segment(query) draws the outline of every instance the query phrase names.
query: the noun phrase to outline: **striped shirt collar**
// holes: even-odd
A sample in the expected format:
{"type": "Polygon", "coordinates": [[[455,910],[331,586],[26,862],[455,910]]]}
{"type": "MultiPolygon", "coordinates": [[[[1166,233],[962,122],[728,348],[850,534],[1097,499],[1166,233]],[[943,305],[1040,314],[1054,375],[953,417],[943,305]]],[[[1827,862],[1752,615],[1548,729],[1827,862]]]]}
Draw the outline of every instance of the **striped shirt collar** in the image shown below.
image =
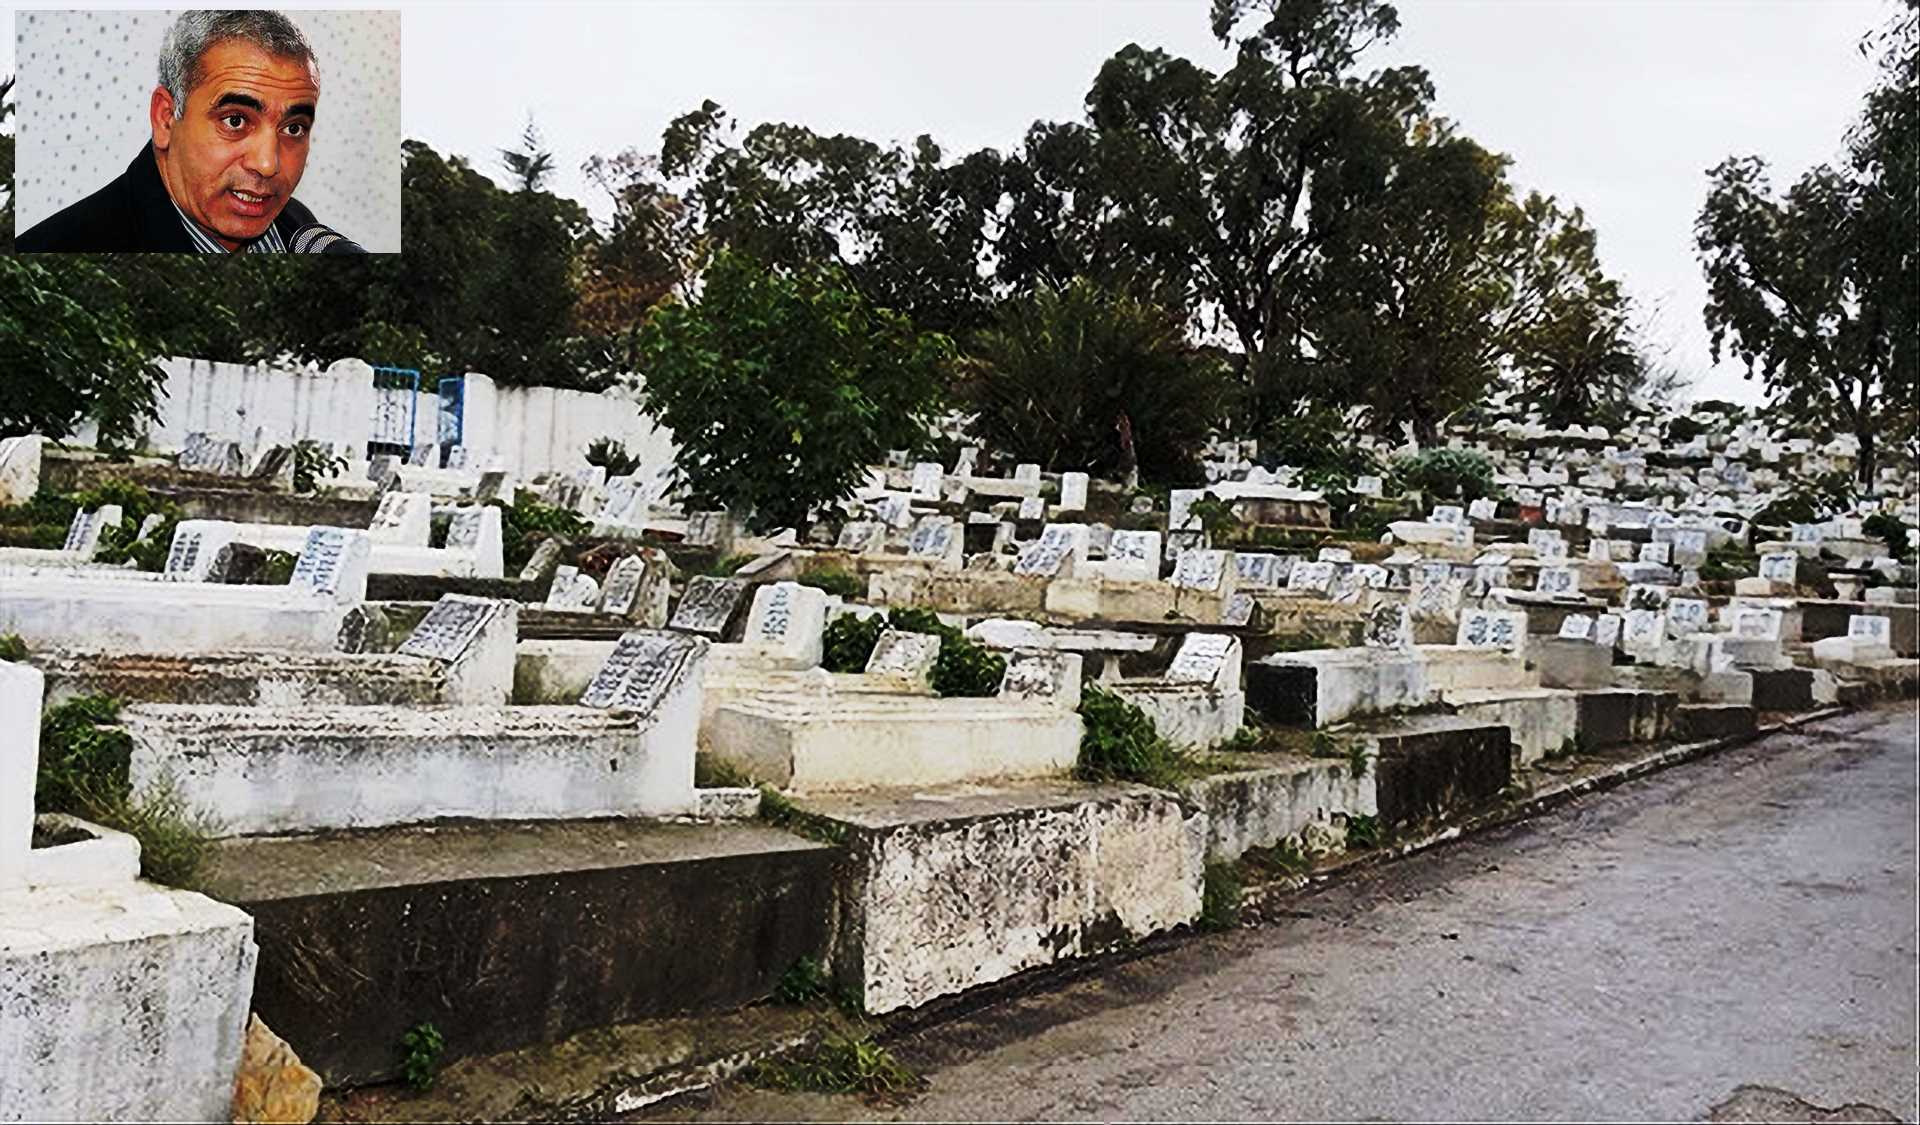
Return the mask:
{"type": "MultiPolygon", "coordinates": [[[[189,219],[169,195],[169,200],[198,253],[227,253],[226,248],[197,224],[189,219]]],[[[287,248],[275,225],[271,224],[262,235],[248,243],[240,253],[287,253],[287,248]]]]}

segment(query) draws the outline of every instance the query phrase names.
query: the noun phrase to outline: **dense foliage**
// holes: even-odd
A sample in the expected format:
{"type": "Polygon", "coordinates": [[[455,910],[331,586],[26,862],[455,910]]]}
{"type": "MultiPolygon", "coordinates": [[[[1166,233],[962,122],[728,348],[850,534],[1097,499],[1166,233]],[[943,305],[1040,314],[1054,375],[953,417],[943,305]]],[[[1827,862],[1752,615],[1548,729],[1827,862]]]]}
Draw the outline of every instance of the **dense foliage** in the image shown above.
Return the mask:
{"type": "Polygon", "coordinates": [[[996,694],[1005,671],[1005,658],[966,637],[961,631],[940,621],[934,611],[897,606],[886,614],[857,618],[849,613],[833,619],[825,628],[822,667],[829,671],[855,673],[863,671],[881,633],[887,628],[935,635],[941,638],[941,646],[930,676],[930,685],[937,695],[948,697],[984,697],[996,694]]]}

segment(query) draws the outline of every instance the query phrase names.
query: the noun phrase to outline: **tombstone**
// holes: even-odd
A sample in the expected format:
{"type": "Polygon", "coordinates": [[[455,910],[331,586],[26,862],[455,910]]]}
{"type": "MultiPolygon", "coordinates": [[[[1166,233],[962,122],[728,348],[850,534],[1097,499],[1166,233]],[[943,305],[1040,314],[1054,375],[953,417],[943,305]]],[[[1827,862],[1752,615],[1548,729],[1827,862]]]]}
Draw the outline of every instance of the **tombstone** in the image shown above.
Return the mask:
{"type": "Polygon", "coordinates": [[[1338,566],[1333,561],[1322,561],[1295,563],[1288,577],[1287,589],[1331,595],[1338,566]]]}
{"type": "Polygon", "coordinates": [[[1048,525],[1039,539],[1022,549],[1013,568],[1014,574],[1029,577],[1049,578],[1072,575],[1072,565],[1075,560],[1074,537],[1063,525],[1048,525]]]}
{"type": "Polygon", "coordinates": [[[909,557],[933,561],[957,569],[962,561],[963,540],[956,521],[948,516],[931,515],[920,518],[914,525],[908,537],[907,552],[909,557]]]}
{"type": "Polygon", "coordinates": [[[295,457],[293,448],[287,445],[278,444],[267,447],[248,475],[251,481],[272,483],[277,481],[290,492],[292,488],[295,457]]]}
{"type": "Polygon", "coordinates": [[[812,667],[820,664],[828,598],[826,591],[792,582],[778,582],[761,586],[755,592],[744,635],[744,643],[753,650],[793,666],[812,667]]]}
{"type": "Polygon", "coordinates": [[[725,638],[744,601],[747,584],[739,580],[702,576],[689,578],[685,590],[668,623],[670,629],[720,640],[725,638]]]}
{"type": "Polygon", "coordinates": [[[1534,552],[1536,558],[1545,561],[1565,560],[1567,556],[1566,539],[1556,530],[1535,528],[1529,531],[1528,543],[1534,552]]]}
{"type": "Polygon", "coordinates": [[[1536,575],[1535,592],[1561,597],[1577,596],[1579,591],[1578,571],[1571,566],[1541,567],[1536,575]]]}
{"type": "Polygon", "coordinates": [[[908,527],[913,521],[909,498],[903,495],[890,494],[875,506],[876,517],[890,528],[899,529],[908,527]]]}
{"type": "Polygon", "coordinates": [[[441,597],[397,650],[398,654],[432,660],[453,668],[465,666],[480,674],[462,677],[455,673],[449,683],[451,702],[503,703],[511,694],[517,627],[517,603],[449,593],[441,597]]]}
{"type": "Polygon", "coordinates": [[[1231,551],[1198,549],[1183,551],[1179,556],[1169,581],[1176,589],[1188,589],[1210,593],[1227,593],[1227,572],[1231,551]]]}
{"type": "Polygon", "coordinates": [[[1709,604],[1705,599],[1671,598],[1666,605],[1668,625],[1674,636],[1679,636],[1710,631],[1709,604]]]}
{"type": "Polygon", "coordinates": [[[1413,588],[1408,604],[1411,616],[1417,622],[1454,622],[1458,620],[1466,589],[1467,581],[1458,577],[1449,577],[1443,580],[1423,582],[1413,588]]]}
{"type": "Polygon", "coordinates": [[[1603,538],[1592,538],[1588,546],[1588,560],[1599,562],[1612,562],[1612,554],[1611,541],[1603,538]]]}
{"type": "Polygon", "coordinates": [[[406,462],[408,467],[437,467],[437,459],[438,447],[433,443],[423,443],[412,446],[409,451],[406,462]]]}
{"type": "Polygon", "coordinates": [[[40,479],[44,438],[30,434],[0,440],[0,507],[27,503],[37,495],[40,479]]]}
{"type": "Polygon", "coordinates": [[[581,573],[576,566],[560,566],[555,572],[545,603],[547,609],[568,612],[595,612],[600,598],[599,586],[591,576],[581,573]]]}
{"type": "Polygon", "coordinates": [[[1881,615],[1857,615],[1850,615],[1847,637],[1859,646],[1887,650],[1887,655],[1891,657],[1891,619],[1881,615]]]}
{"type": "Polygon", "coordinates": [[[1157,531],[1116,530],[1108,546],[1107,558],[1103,569],[1104,577],[1112,581],[1157,581],[1160,576],[1161,536],[1157,531]]]}
{"type": "Polygon", "coordinates": [[[519,580],[524,583],[538,583],[555,569],[563,548],[559,541],[551,537],[542,541],[535,549],[519,574],[519,580]]]}
{"type": "MultiPolygon", "coordinates": [[[[35,795],[44,686],[43,672],[26,664],[0,661],[0,892],[25,886],[35,813],[35,795]]],[[[9,1010],[8,1018],[19,1018],[19,1014],[9,1010]]]]}
{"type": "Polygon", "coordinates": [[[1037,463],[1021,463],[1016,465],[1013,481],[1039,486],[1041,480],[1041,469],[1037,463]]]}
{"type": "Polygon", "coordinates": [[[145,517],[139,526],[135,539],[136,543],[144,543],[150,539],[166,521],[166,517],[159,512],[152,512],[145,517]]]}
{"type": "Polygon", "coordinates": [[[1193,504],[1208,495],[1205,490],[1195,489],[1176,489],[1169,492],[1169,511],[1168,528],[1170,532],[1177,531],[1197,532],[1203,530],[1201,521],[1190,512],[1193,504]]]}
{"type": "Polygon", "coordinates": [[[1352,553],[1350,549],[1343,548],[1321,547],[1316,556],[1316,561],[1325,563],[1348,564],[1352,562],[1352,553]]]}
{"type": "Polygon", "coordinates": [[[1614,613],[1603,613],[1595,619],[1593,633],[1595,643],[1609,649],[1617,647],[1623,624],[1622,616],[1614,613]]]}
{"type": "Polygon", "coordinates": [[[1672,545],[1668,542],[1649,542],[1640,545],[1638,562],[1665,566],[1671,564],[1672,558],[1672,545]]]}
{"type": "Polygon", "coordinates": [[[1376,498],[1382,497],[1383,492],[1383,478],[1376,475],[1362,475],[1355,478],[1353,484],[1353,490],[1356,494],[1376,498]]]}
{"type": "Polygon", "coordinates": [[[1468,507],[1468,514],[1471,519],[1489,521],[1496,519],[1497,507],[1497,502],[1489,498],[1482,498],[1471,501],[1468,507]]]}
{"type": "Polygon", "coordinates": [[[929,681],[940,651],[941,639],[937,634],[920,633],[888,628],[881,631],[864,669],[866,675],[904,681],[924,687],[929,681]]]}
{"type": "Polygon", "coordinates": [[[1236,553],[1235,558],[1237,585],[1244,589],[1277,589],[1282,587],[1291,568],[1291,560],[1281,555],[1262,553],[1236,553]]]}
{"type": "Polygon", "coordinates": [[[445,467],[450,470],[465,470],[469,468],[470,455],[468,449],[463,445],[454,445],[447,448],[445,460],[445,467]]]}
{"type": "Polygon", "coordinates": [[[78,511],[73,518],[63,548],[67,552],[77,554],[83,559],[91,560],[97,551],[102,533],[107,527],[116,526],[122,521],[122,508],[117,505],[104,505],[93,511],[78,511]]]}
{"type": "Polygon", "coordinates": [[[372,541],[364,530],[314,526],[309,532],[304,546],[295,564],[289,584],[290,589],[329,598],[337,604],[350,604],[364,601],[372,541]]]}
{"type": "Polygon", "coordinates": [[[688,545],[712,548],[724,554],[731,549],[734,536],[731,521],[727,512],[722,509],[689,513],[685,540],[688,545]]]}
{"type": "Polygon", "coordinates": [[[1620,648],[1629,655],[1638,659],[1657,660],[1664,650],[1667,640],[1667,617],[1663,611],[1644,609],[1629,609],[1624,614],[1620,637],[1620,648]]]}
{"type": "Polygon", "coordinates": [[[1414,644],[1411,614],[1406,604],[1392,601],[1381,601],[1370,610],[1363,629],[1362,640],[1364,647],[1410,652],[1414,644]]]}
{"type": "MultiPolygon", "coordinates": [[[[501,511],[494,506],[470,507],[455,508],[450,514],[445,545],[447,550],[479,556],[483,559],[499,557],[501,549],[501,511]]],[[[498,577],[494,574],[483,577],[498,577]]]]}
{"type": "Polygon", "coordinates": [[[1086,550],[1088,558],[1105,559],[1115,530],[1108,524],[1096,522],[1088,525],[1086,550]]]}
{"type": "Polygon", "coordinates": [[[1762,555],[1759,560],[1759,577],[1768,581],[1790,586],[1797,584],[1800,555],[1796,552],[1789,551],[1762,555]]]}
{"type": "Polygon", "coordinates": [[[401,462],[398,456],[390,454],[378,454],[370,459],[368,467],[368,480],[385,488],[391,486],[398,481],[398,469],[401,462]]]}
{"type": "Polygon", "coordinates": [[[1222,692],[1239,691],[1241,680],[1242,646],[1238,638],[1226,634],[1206,633],[1188,633],[1183,639],[1165,676],[1168,682],[1206,686],[1222,692]]]}
{"type": "Polygon", "coordinates": [[[201,581],[206,579],[219,551],[233,539],[237,529],[233,523],[225,521],[190,520],[177,523],[163,571],[168,579],[178,581],[201,581]]]}
{"type": "Polygon", "coordinates": [[[935,500],[940,500],[943,478],[942,466],[936,462],[921,462],[914,465],[911,476],[911,493],[914,497],[935,500]]]}
{"type": "Polygon", "coordinates": [[[1465,523],[1467,519],[1465,510],[1457,505],[1441,505],[1434,508],[1427,522],[1457,526],[1465,523]]]}
{"type": "Polygon", "coordinates": [[[1524,612],[1481,609],[1470,609],[1460,611],[1456,642],[1459,647],[1497,649],[1501,651],[1518,653],[1523,652],[1527,633],[1527,618],[1524,612]]]}
{"type": "Polygon", "coordinates": [[[1039,496],[1031,496],[1020,499],[1016,519],[1024,523],[1037,523],[1045,519],[1045,503],[1039,496]]]}
{"type": "Polygon", "coordinates": [[[1808,544],[1817,545],[1821,543],[1825,536],[1825,526],[1821,524],[1809,524],[1793,523],[1790,530],[1790,541],[1796,544],[1808,544]]]}
{"type": "Polygon", "coordinates": [[[430,494],[399,492],[383,493],[367,529],[373,542],[426,547],[430,540],[432,509],[432,498],[430,494]]]}
{"type": "Polygon", "coordinates": [[[997,694],[1003,698],[1045,701],[1063,710],[1077,710],[1080,700],[1082,657],[1078,654],[1049,649],[1035,650],[1014,650],[1006,655],[1006,666],[997,694]]]}
{"type": "Polygon", "coordinates": [[[1061,481],[1060,499],[1057,507],[1064,511],[1085,511],[1089,485],[1089,475],[1084,472],[1067,472],[1062,474],[1061,481]]]}
{"type": "Polygon", "coordinates": [[[1754,606],[1735,606],[1732,611],[1733,618],[1731,632],[1734,637],[1744,640],[1763,640],[1776,641],[1781,639],[1783,623],[1783,613],[1779,608],[1754,606]]]}
{"type": "Polygon", "coordinates": [[[835,544],[836,549],[856,554],[876,551],[883,548],[887,529],[884,523],[874,520],[853,520],[843,524],[835,544]]]}
{"type": "Polygon", "coordinates": [[[1558,634],[1559,638],[1577,640],[1592,640],[1594,633],[1594,621],[1592,617],[1582,614],[1568,614],[1562,621],[1558,634]]]}
{"type": "Polygon", "coordinates": [[[1648,584],[1635,584],[1628,587],[1622,604],[1626,609],[1664,610],[1671,594],[1667,587],[1648,584]]]}
{"type": "Polygon", "coordinates": [[[975,446],[967,446],[959,449],[953,473],[957,477],[969,477],[975,474],[981,449],[975,446]]]}
{"type": "Polygon", "coordinates": [[[1244,627],[1249,625],[1252,621],[1257,602],[1252,593],[1237,590],[1228,598],[1220,616],[1220,624],[1235,627],[1244,627]]]}
{"type": "Polygon", "coordinates": [[[616,560],[607,572],[600,604],[600,612],[624,617],[632,615],[646,569],[645,560],[636,555],[629,555],[616,560]]]}
{"type": "Polygon", "coordinates": [[[581,697],[580,706],[628,710],[652,717],[657,713],[675,686],[696,670],[707,649],[706,640],[676,632],[636,629],[624,633],[581,697]]]}

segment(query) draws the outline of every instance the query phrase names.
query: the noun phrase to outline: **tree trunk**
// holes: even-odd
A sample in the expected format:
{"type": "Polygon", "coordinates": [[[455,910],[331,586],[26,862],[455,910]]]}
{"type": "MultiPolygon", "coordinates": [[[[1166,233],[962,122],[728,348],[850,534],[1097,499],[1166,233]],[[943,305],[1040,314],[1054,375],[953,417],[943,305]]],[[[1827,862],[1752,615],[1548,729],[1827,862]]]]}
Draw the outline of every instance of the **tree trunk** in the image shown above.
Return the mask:
{"type": "Polygon", "coordinates": [[[1872,487],[1876,468],[1876,457],[1874,428],[1870,420],[1863,419],[1856,429],[1856,437],[1860,445],[1857,467],[1857,478],[1863,486],[1872,487]]]}

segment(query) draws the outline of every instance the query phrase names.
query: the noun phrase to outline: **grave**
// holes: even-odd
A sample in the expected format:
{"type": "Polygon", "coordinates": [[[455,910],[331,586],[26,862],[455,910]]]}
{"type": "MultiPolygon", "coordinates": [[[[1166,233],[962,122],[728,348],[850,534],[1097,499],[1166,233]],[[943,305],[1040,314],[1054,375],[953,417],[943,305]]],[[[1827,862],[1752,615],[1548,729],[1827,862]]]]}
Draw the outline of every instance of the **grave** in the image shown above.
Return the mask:
{"type": "Polygon", "coordinates": [[[1240,685],[1242,649],[1239,639],[1228,634],[1186,633],[1170,665],[1158,681],[1122,680],[1105,686],[1141,709],[1152,721],[1159,734],[1177,747],[1205,748],[1232,736],[1243,724],[1246,696],[1240,685]]]}

